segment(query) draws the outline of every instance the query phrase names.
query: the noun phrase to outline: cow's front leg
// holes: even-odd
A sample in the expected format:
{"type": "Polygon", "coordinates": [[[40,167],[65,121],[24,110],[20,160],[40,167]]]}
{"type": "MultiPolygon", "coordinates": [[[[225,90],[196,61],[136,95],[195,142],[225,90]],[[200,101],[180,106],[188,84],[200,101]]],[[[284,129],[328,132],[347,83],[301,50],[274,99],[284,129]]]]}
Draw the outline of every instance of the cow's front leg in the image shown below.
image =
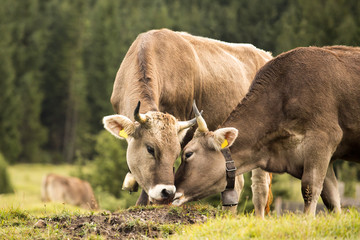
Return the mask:
{"type": "Polygon", "coordinates": [[[142,191],[136,203],[136,206],[145,206],[149,204],[149,198],[147,193],[143,190],[142,191]]]}
{"type": "Polygon", "coordinates": [[[325,176],[329,165],[330,159],[330,154],[323,151],[317,151],[319,152],[312,151],[308,151],[304,166],[303,173],[301,180],[301,188],[302,194],[304,201],[304,213],[309,214],[315,216],[317,203],[321,192],[322,192],[325,176]]]}
{"type": "MultiPolygon", "coordinates": [[[[301,180],[301,188],[304,201],[304,213],[315,216],[317,202],[319,197],[322,192],[325,178],[328,173],[329,178],[326,180],[334,180],[335,176],[332,172],[328,172],[331,158],[342,137],[342,133],[341,129],[338,125],[334,125],[332,131],[323,132],[319,131],[311,133],[307,133],[308,137],[303,141],[302,152],[304,159],[303,172],[301,180]]],[[[330,182],[326,181],[326,190],[333,189],[330,182]]]]}
{"type": "MultiPolygon", "coordinates": [[[[236,192],[236,194],[235,198],[237,198],[237,202],[239,201],[241,193],[244,187],[244,179],[243,175],[239,175],[235,177],[235,184],[234,188],[236,192]]],[[[229,206],[224,206],[223,204],[222,209],[222,210],[232,212],[230,213],[236,214],[237,212],[237,205],[229,206]]],[[[227,193],[222,193],[222,198],[224,198],[224,194],[226,194],[227,193]]],[[[224,202],[224,199],[221,200],[224,202]]],[[[233,195],[232,198],[234,198],[233,195]]]]}
{"type": "MultiPolygon", "coordinates": [[[[122,189],[125,190],[129,191],[130,193],[133,192],[137,192],[138,190],[138,184],[135,179],[133,175],[129,172],[126,175],[124,180],[123,183],[122,189]]],[[[142,205],[140,206],[145,206],[149,204],[149,198],[147,194],[143,189],[142,191],[138,199],[137,198],[136,206],[142,205]]]]}
{"type": "Polygon", "coordinates": [[[252,184],[251,186],[252,190],[253,196],[252,200],[254,205],[255,211],[255,215],[259,217],[264,218],[266,205],[269,199],[269,188],[271,179],[270,178],[269,173],[268,173],[264,171],[259,168],[252,170],[252,178],[251,176],[252,184]]]}
{"type": "Polygon", "coordinates": [[[337,213],[341,213],[340,199],[340,195],[338,189],[337,180],[333,169],[333,165],[331,162],[330,164],[327,171],[323,186],[323,189],[321,195],[323,201],[325,205],[328,209],[337,213]]]}

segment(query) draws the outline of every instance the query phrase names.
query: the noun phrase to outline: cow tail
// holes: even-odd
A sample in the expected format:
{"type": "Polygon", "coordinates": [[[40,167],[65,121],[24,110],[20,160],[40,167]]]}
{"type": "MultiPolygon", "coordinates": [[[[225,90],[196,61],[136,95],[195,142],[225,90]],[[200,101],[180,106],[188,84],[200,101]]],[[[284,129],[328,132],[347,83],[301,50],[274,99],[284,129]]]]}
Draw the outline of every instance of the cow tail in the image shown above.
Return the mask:
{"type": "Polygon", "coordinates": [[[268,199],[267,202],[265,209],[265,212],[267,215],[270,214],[270,205],[272,204],[273,200],[273,196],[271,188],[272,182],[272,173],[269,173],[270,180],[269,185],[268,199]]]}

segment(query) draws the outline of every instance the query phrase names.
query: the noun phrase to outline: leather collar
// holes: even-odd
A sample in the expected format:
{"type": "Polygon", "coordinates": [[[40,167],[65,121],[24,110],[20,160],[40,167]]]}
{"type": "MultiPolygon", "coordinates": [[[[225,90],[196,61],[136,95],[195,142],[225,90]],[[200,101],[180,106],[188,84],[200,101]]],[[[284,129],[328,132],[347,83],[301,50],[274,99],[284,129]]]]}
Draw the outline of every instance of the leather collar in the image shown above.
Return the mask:
{"type": "Polygon", "coordinates": [[[226,161],[226,176],[227,184],[226,189],[234,189],[236,172],[236,168],[233,159],[232,159],[230,150],[227,146],[226,148],[221,149],[221,151],[226,161]]]}

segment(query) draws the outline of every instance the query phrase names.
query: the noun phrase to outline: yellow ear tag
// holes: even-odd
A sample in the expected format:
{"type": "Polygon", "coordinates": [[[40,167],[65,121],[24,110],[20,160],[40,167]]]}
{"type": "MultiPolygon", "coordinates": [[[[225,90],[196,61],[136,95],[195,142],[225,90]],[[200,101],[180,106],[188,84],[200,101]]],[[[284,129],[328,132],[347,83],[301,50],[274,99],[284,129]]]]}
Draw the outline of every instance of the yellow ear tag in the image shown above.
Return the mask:
{"type": "Polygon", "coordinates": [[[119,131],[119,136],[124,138],[128,138],[128,134],[123,130],[125,129],[123,129],[119,131]]]}
{"type": "Polygon", "coordinates": [[[224,139],[224,140],[221,146],[222,149],[228,146],[228,142],[227,139],[224,139]]]}

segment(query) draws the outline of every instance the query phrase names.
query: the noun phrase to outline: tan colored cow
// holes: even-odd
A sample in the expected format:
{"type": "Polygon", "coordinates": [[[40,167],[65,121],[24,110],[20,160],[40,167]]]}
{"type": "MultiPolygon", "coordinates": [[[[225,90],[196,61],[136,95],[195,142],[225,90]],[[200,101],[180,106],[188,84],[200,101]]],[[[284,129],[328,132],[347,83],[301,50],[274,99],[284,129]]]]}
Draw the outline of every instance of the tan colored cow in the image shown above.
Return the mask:
{"type": "MultiPolygon", "coordinates": [[[[140,34],[130,47],[120,67],[115,80],[111,98],[111,102],[117,115],[105,116],[103,120],[106,129],[117,138],[126,139],[128,143],[127,156],[127,162],[130,170],[139,184],[149,195],[151,202],[165,202],[171,200],[175,193],[173,165],[181,150],[181,142],[187,143],[194,132],[190,131],[184,139],[187,129],[191,124],[182,121],[193,118],[192,105],[194,100],[204,112],[204,117],[209,119],[208,125],[210,129],[214,129],[225,120],[232,110],[245,95],[257,70],[272,58],[271,54],[257,48],[250,44],[233,44],[207,38],[195,36],[182,32],[176,32],[166,29],[160,29],[140,34]],[[140,100],[142,107],[136,108],[140,100]]],[[[141,195],[146,197],[138,200],[138,204],[146,204],[148,198],[143,191],[141,195]]],[[[243,187],[243,180],[242,175],[237,182],[239,187],[243,187]]],[[[253,185],[257,185],[256,179],[264,179],[256,176],[253,185]]],[[[265,202],[259,204],[265,207],[265,202]]],[[[267,175],[263,171],[260,175],[267,175]]],[[[255,200],[258,195],[254,193],[255,200]]]]}
{"type": "Polygon", "coordinates": [[[360,51],[360,47],[332,46],[323,48],[316,47],[298,48],[282,54],[270,61],[258,72],[248,93],[241,103],[237,106],[224,123],[215,131],[209,131],[200,116],[198,129],[193,138],[185,147],[183,153],[183,160],[176,174],[176,182],[177,193],[174,201],[176,205],[223,191],[226,185],[225,160],[220,150],[225,141],[229,146],[237,168],[237,174],[242,174],[257,168],[276,173],[288,173],[297,178],[301,179],[301,189],[304,200],[304,212],[314,216],[318,199],[320,195],[327,208],[336,212],[341,212],[340,200],[335,173],[333,167],[333,160],[342,159],[360,163],[360,51]],[[205,173],[205,177],[198,177],[205,173]]]}
{"type": "Polygon", "coordinates": [[[87,182],[83,180],[73,177],[62,176],[55,174],[49,174],[43,177],[41,192],[42,197],[42,201],[51,201],[65,203],[73,205],[79,206],[86,209],[98,209],[98,204],[95,198],[91,185],[87,182]]]}

